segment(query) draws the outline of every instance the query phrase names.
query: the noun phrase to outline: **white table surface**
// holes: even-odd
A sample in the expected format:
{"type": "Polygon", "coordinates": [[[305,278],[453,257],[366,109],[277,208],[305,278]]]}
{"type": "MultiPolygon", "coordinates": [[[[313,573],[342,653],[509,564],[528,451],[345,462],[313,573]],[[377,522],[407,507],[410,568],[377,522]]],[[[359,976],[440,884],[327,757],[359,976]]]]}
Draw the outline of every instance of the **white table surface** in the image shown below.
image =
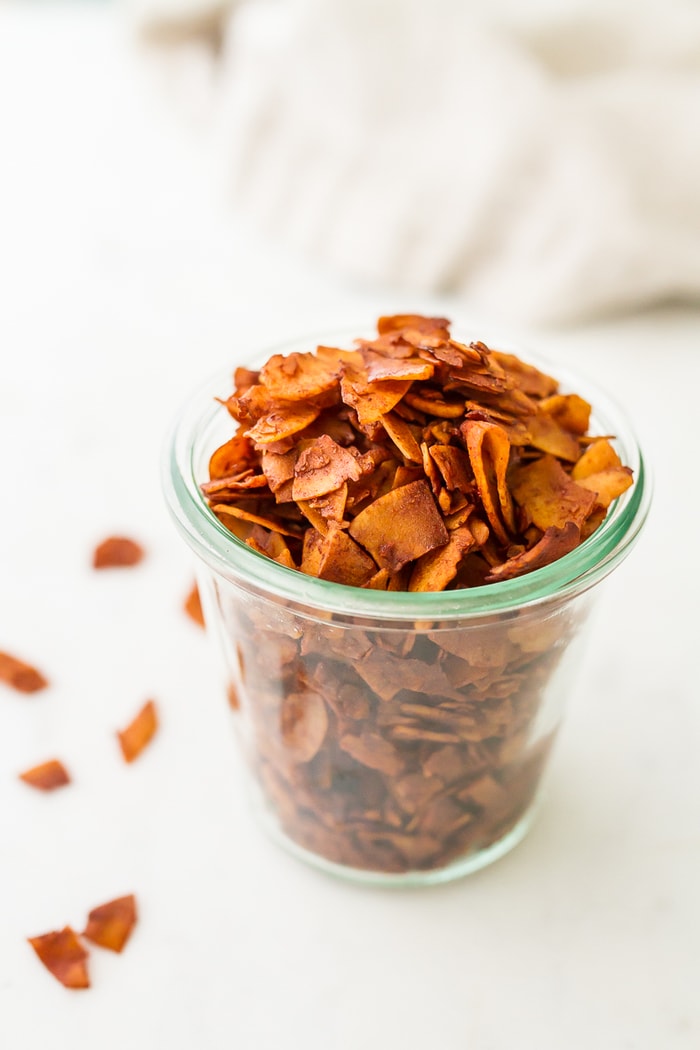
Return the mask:
{"type": "MultiPolygon", "coordinates": [[[[0,1046],[4,1049],[154,1050],[322,1050],[684,1050],[700,1046],[700,788],[698,683],[697,429],[700,383],[700,311],[667,309],[564,333],[518,333],[556,359],[604,380],[634,416],[657,473],[655,510],[639,548],[603,588],[590,651],[549,773],[545,805],[528,838],[510,856],[478,875],[442,888],[402,892],[353,887],[311,871],[267,841],[247,813],[232,734],[205,637],[179,610],[191,578],[190,558],[166,517],[159,490],[159,451],[169,419],[189,388],[215,370],[245,360],[251,345],[404,306],[408,298],[352,289],[274,249],[229,213],[211,175],[204,130],[169,109],[167,83],[136,58],[113,13],[85,8],[70,13],[0,8],[0,464],[0,647],[36,662],[51,679],[51,689],[27,698],[0,686],[0,1046]],[[80,928],[89,907],[127,892],[136,892],[142,918],[123,956],[93,951],[91,991],[71,994],[42,969],[24,938],[69,924],[80,928]],[[113,736],[149,695],[159,700],[163,730],[133,767],[123,765],[113,736]],[[120,530],[144,541],[149,558],[133,572],[96,574],[88,567],[93,542],[120,530]],[[17,772],[57,754],[75,776],[69,789],[45,797],[15,780],[17,772]]],[[[497,326],[482,319],[487,340],[497,326]]]]}

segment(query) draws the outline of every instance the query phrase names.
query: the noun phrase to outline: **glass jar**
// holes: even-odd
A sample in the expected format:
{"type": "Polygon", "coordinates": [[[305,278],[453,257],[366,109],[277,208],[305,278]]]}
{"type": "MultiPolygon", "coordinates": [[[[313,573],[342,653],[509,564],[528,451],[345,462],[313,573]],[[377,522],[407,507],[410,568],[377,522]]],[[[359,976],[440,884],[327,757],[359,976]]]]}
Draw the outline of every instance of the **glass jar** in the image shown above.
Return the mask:
{"type": "MultiPolygon", "coordinates": [[[[627,556],[649,512],[650,484],[638,445],[622,412],[592,384],[528,353],[525,359],[559,378],[562,390],[579,393],[592,403],[591,433],[615,436],[622,462],[634,469],[634,485],[613,503],[603,524],[579,547],[556,562],[520,578],[474,588],[431,593],[386,592],[351,587],[314,578],[274,562],[237,539],[212,513],[200,491],[211,452],[232,435],[232,419],[213,398],[229,394],[230,374],[219,375],[192,399],[176,423],[166,457],[165,490],[178,529],[198,557],[198,577],[208,630],[217,637],[225,663],[229,696],[250,776],[254,804],[267,829],[290,850],[325,870],[366,881],[414,884],[441,882],[475,871],[503,855],[521,840],[532,821],[541,779],[576,672],[594,588],[627,556]]],[[[274,348],[263,356],[309,349],[309,339],[274,348]]],[[[322,339],[327,345],[350,345],[352,337],[336,335],[322,339]]]]}

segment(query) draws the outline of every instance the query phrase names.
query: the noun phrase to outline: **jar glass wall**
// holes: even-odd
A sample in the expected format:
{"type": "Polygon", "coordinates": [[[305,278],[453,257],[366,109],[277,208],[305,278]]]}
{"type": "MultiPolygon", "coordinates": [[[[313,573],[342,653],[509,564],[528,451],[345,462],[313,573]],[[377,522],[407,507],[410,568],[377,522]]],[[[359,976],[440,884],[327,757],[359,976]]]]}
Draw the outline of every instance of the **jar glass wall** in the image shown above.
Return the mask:
{"type": "MultiPolygon", "coordinates": [[[[189,403],[176,425],[167,455],[165,490],[176,524],[199,559],[198,575],[209,630],[218,638],[256,807],[266,826],[287,846],[321,867],[364,880],[416,883],[442,881],[482,867],[515,846],[530,825],[542,776],[580,660],[593,588],[627,555],[647,516],[650,494],[644,462],[625,418],[600,390],[528,355],[527,359],[559,376],[563,388],[578,392],[593,404],[592,433],[614,434],[622,461],[633,468],[636,483],[615,502],[599,529],[568,556],[527,576],[481,587],[433,593],[381,592],[326,582],[280,566],[237,539],[211,512],[199,490],[211,452],[231,435],[231,419],[212,398],[226,393],[230,377],[218,376],[189,403]]],[[[284,353],[309,346],[308,340],[274,349],[284,353]]]]}

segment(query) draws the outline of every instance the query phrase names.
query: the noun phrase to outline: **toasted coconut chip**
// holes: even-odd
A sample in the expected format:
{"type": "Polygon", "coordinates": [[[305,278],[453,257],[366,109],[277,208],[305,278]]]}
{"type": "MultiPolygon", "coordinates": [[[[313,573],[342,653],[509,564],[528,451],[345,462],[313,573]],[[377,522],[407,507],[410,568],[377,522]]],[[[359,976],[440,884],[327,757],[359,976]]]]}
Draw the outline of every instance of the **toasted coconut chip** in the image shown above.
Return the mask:
{"type": "Polygon", "coordinates": [[[255,463],[255,453],[252,443],[246,434],[237,434],[217,449],[212,455],[209,462],[209,476],[212,481],[220,478],[239,474],[253,467],[255,463]]]}
{"type": "Polygon", "coordinates": [[[299,533],[291,530],[282,525],[278,522],[273,520],[244,510],[239,507],[226,505],[214,505],[212,510],[217,516],[232,517],[248,522],[260,525],[282,535],[291,537],[299,535],[299,533]]]}
{"type": "Polygon", "coordinates": [[[90,911],[86,928],[83,934],[84,937],[103,948],[119,953],[123,950],[130,936],[137,919],[136,900],[134,895],[128,895],[114,900],[99,906],[90,911]]]}
{"type": "Polygon", "coordinates": [[[229,515],[223,516],[217,513],[216,515],[221,523],[226,528],[233,534],[243,541],[247,541],[253,526],[250,522],[242,520],[234,515],[229,515]]]}
{"type": "MultiPolygon", "coordinates": [[[[460,369],[465,365],[465,356],[448,342],[441,342],[436,339],[429,339],[421,338],[411,342],[419,349],[420,356],[436,364],[445,364],[460,369]]],[[[407,339],[412,334],[410,330],[404,334],[407,339]]]]}
{"type": "Polygon", "coordinates": [[[578,482],[587,477],[621,465],[620,459],[613,447],[607,439],[601,439],[593,442],[583,453],[572,469],[571,477],[578,482]]]}
{"type": "Polygon", "coordinates": [[[447,652],[441,652],[439,658],[441,667],[449,681],[456,690],[464,686],[480,682],[489,677],[490,673],[488,669],[477,666],[473,666],[466,660],[447,652]]]}
{"type": "Polygon", "coordinates": [[[539,404],[540,411],[548,415],[564,429],[580,436],[587,434],[590,423],[591,405],[581,397],[575,394],[562,395],[558,394],[543,399],[539,404]]]}
{"type": "Polygon", "coordinates": [[[48,681],[39,670],[25,662],[5,652],[0,652],[0,681],[19,692],[29,694],[42,690],[48,686],[48,681]]]}
{"type": "Polygon", "coordinates": [[[398,571],[404,565],[448,541],[448,533],[428,487],[424,481],[417,481],[393,490],[380,497],[357,515],[350,525],[350,535],[372,555],[377,564],[393,573],[398,571]]]}
{"type": "Polygon", "coordinates": [[[368,589],[377,590],[387,590],[390,579],[390,573],[385,569],[380,569],[370,578],[364,586],[368,589]]]}
{"type": "MultiPolygon", "coordinates": [[[[293,486],[293,480],[289,480],[280,485],[274,494],[276,503],[278,504],[293,503],[293,498],[292,494],[293,486]]],[[[280,513],[282,512],[282,508],[280,508],[280,513]]],[[[230,524],[228,527],[231,528],[230,524]]]]}
{"type": "Polygon", "coordinates": [[[444,785],[436,776],[426,776],[419,772],[407,774],[392,782],[391,787],[392,793],[403,810],[410,814],[414,814],[426,804],[434,795],[442,790],[444,785]]]}
{"type": "Polygon", "coordinates": [[[336,404],[329,408],[324,408],[316,420],[312,423],[294,439],[297,443],[301,440],[311,440],[320,436],[327,435],[343,447],[353,446],[357,438],[357,433],[348,418],[351,410],[340,404],[336,404]]]}
{"type": "Polygon", "coordinates": [[[447,363],[459,368],[462,362],[458,354],[449,346],[449,342],[436,336],[427,335],[410,328],[402,331],[402,338],[418,351],[418,356],[424,360],[434,364],[447,363]]]}
{"type": "Polygon", "coordinates": [[[533,622],[517,622],[508,631],[508,636],[519,648],[523,652],[529,655],[535,653],[543,653],[552,649],[562,635],[562,626],[559,618],[555,616],[548,620],[537,620],[533,622]]]}
{"type": "Polygon", "coordinates": [[[422,769],[429,783],[438,782],[438,784],[455,782],[463,778],[465,765],[465,754],[462,748],[447,746],[433,751],[427,759],[422,762],[422,769]]]}
{"type": "Polygon", "coordinates": [[[324,536],[314,528],[308,528],[304,534],[301,567],[301,571],[309,575],[317,577],[319,572],[322,557],[324,536]]]}
{"type": "Polygon", "coordinates": [[[410,423],[413,423],[419,426],[424,427],[429,424],[426,414],[417,409],[412,407],[404,400],[396,404],[394,408],[394,412],[403,419],[410,423]]]}
{"type": "Polygon", "coordinates": [[[281,402],[273,403],[271,410],[261,417],[248,432],[249,438],[260,445],[272,444],[292,436],[305,428],[317,418],[321,411],[321,406],[314,404],[300,404],[293,402],[281,402]]]}
{"type": "Polygon", "coordinates": [[[205,623],[201,603],[199,591],[196,583],[194,583],[184,603],[184,609],[187,615],[197,624],[201,627],[205,627],[205,623]]]}
{"type": "Polygon", "coordinates": [[[403,870],[430,866],[432,859],[441,849],[441,844],[439,840],[427,834],[410,834],[398,832],[370,831],[357,831],[357,838],[375,851],[380,849],[383,844],[388,848],[393,848],[403,859],[403,870]]]}
{"type": "Polygon", "coordinates": [[[524,448],[531,444],[530,433],[525,423],[521,421],[517,420],[511,423],[502,422],[501,425],[505,431],[512,446],[518,448],[524,448]]]}
{"type": "Polygon", "coordinates": [[[339,748],[362,765],[380,772],[388,776],[395,776],[402,771],[404,764],[397,750],[385,739],[377,734],[367,732],[359,736],[348,734],[341,737],[339,741],[339,748]]]}
{"type": "Polygon", "coordinates": [[[394,475],[392,488],[397,488],[422,479],[423,475],[422,471],[416,467],[406,467],[402,465],[398,466],[394,475]]]}
{"type": "Polygon", "coordinates": [[[486,543],[490,534],[488,526],[477,514],[471,514],[469,520],[469,527],[477,543],[481,547],[486,543]]]}
{"type": "Polygon", "coordinates": [[[133,762],[150,742],[158,729],[158,719],[155,701],[149,700],[144,705],[132,722],[128,725],[126,729],[117,733],[119,742],[124,759],[128,763],[133,762]]]}
{"type": "Polygon", "coordinates": [[[276,561],[288,548],[287,544],[283,536],[276,532],[272,532],[260,525],[254,525],[249,536],[246,541],[246,543],[276,561]]]}
{"type": "Polygon", "coordinates": [[[597,504],[607,509],[612,501],[618,497],[632,485],[633,481],[631,468],[622,466],[615,466],[594,474],[588,475],[577,482],[578,485],[591,491],[595,494],[597,504]]]}
{"type": "Polygon", "coordinates": [[[299,763],[309,763],[320,750],[328,730],[328,716],[325,704],[321,696],[311,691],[300,693],[292,693],[284,696],[280,712],[282,741],[293,760],[299,763]]]}
{"type": "Polygon", "coordinates": [[[30,786],[42,791],[51,791],[69,784],[71,780],[67,770],[59,760],[53,759],[32,768],[20,774],[19,778],[30,786]]]}
{"type": "Polygon", "coordinates": [[[552,527],[546,529],[541,539],[531,548],[510,558],[500,566],[494,567],[484,582],[494,582],[511,579],[547,565],[567,554],[580,543],[580,528],[573,522],[569,521],[562,528],[552,527]]]}
{"type": "Polygon", "coordinates": [[[491,774],[485,774],[476,781],[469,784],[467,791],[469,800],[480,807],[492,807],[496,804],[500,805],[508,803],[508,792],[491,774]]]}
{"type": "Polygon", "coordinates": [[[471,493],[474,487],[474,476],[469,459],[463,450],[454,446],[445,444],[433,444],[429,449],[431,457],[441,474],[445,484],[449,490],[458,489],[463,492],[471,493]]]}
{"type": "Polygon", "coordinates": [[[234,386],[237,392],[242,392],[259,383],[260,370],[252,370],[244,366],[237,366],[234,371],[234,386]]]}
{"type": "Polygon", "coordinates": [[[470,400],[465,401],[465,410],[468,418],[473,418],[492,423],[498,423],[504,426],[514,423],[516,417],[509,411],[502,411],[492,405],[485,405],[478,401],[470,400]]]}
{"type": "Polygon", "coordinates": [[[406,459],[415,463],[421,463],[422,459],[419,445],[409,424],[399,416],[393,413],[388,413],[381,417],[382,424],[387,433],[398,449],[406,459]]]}
{"type": "Polygon", "coordinates": [[[341,487],[323,496],[314,499],[297,501],[297,505],[307,519],[322,535],[326,535],[333,524],[339,524],[343,522],[348,493],[348,486],[345,482],[341,487]]]}
{"type": "Polygon", "coordinates": [[[529,548],[539,541],[543,534],[543,530],[534,525],[529,525],[523,532],[523,538],[526,548],[529,548]]]}
{"type": "Polygon", "coordinates": [[[118,537],[114,536],[106,539],[95,548],[93,555],[93,568],[98,569],[135,566],[142,561],[145,553],[143,548],[135,541],[126,537],[118,537]]]}
{"type": "MultiPolygon", "coordinates": [[[[501,548],[494,538],[491,534],[485,543],[479,545],[481,555],[488,563],[491,568],[501,564],[503,559],[501,548]]],[[[518,553],[523,548],[516,545],[508,545],[508,551],[513,550],[513,546],[518,553]]]]}
{"type": "Polygon", "coordinates": [[[438,394],[424,388],[419,392],[414,392],[407,394],[405,400],[412,407],[433,416],[446,419],[461,418],[464,413],[464,401],[448,402],[438,394]]]}
{"type": "Polygon", "coordinates": [[[391,332],[379,336],[375,340],[357,339],[355,341],[360,353],[367,350],[378,352],[389,358],[402,359],[416,356],[414,347],[404,339],[402,332],[391,332]]]}
{"type": "Polygon", "coordinates": [[[285,482],[292,481],[294,477],[294,468],[299,452],[298,447],[284,453],[273,452],[265,448],[262,453],[262,469],[271,491],[275,494],[285,482]]]}
{"type": "Polygon", "coordinates": [[[381,463],[394,459],[386,449],[378,447],[371,447],[361,455],[353,445],[348,451],[355,457],[361,472],[361,477],[365,477],[373,472],[381,463]]]}
{"type": "Polygon", "coordinates": [[[475,493],[466,494],[458,490],[453,490],[449,492],[450,498],[450,513],[453,514],[465,508],[473,506],[473,501],[475,497],[475,493]]]}
{"type": "MultiPolygon", "coordinates": [[[[285,414],[295,415],[304,399],[298,400],[294,398],[294,387],[291,391],[292,397],[287,397],[283,392],[274,398],[269,387],[261,384],[252,387],[238,398],[230,398],[228,403],[229,411],[243,423],[254,423],[259,421],[270,413],[273,408],[285,414]]],[[[336,398],[336,391],[332,390],[318,394],[304,403],[313,404],[321,409],[326,405],[332,403],[336,398]]]]}
{"type": "Polygon", "coordinates": [[[207,495],[225,489],[228,485],[237,483],[253,476],[255,472],[252,466],[235,473],[231,473],[226,475],[201,484],[200,488],[203,493],[207,495]]]}
{"type": "Polygon", "coordinates": [[[383,316],[378,319],[377,328],[380,335],[408,328],[417,332],[434,336],[440,339],[448,340],[449,336],[450,321],[441,317],[428,317],[416,314],[383,316]]]}
{"type": "Polygon", "coordinates": [[[503,368],[508,375],[512,377],[516,384],[523,393],[540,398],[544,398],[555,393],[558,389],[558,383],[556,379],[543,373],[535,367],[524,362],[514,355],[494,350],[491,357],[503,368]]]}
{"type": "Polygon", "coordinates": [[[293,436],[286,437],[278,441],[272,441],[263,445],[255,445],[256,455],[262,456],[267,451],[278,455],[282,455],[293,450],[299,451],[297,444],[304,435],[309,433],[313,424],[293,436]]]}
{"type": "Polygon", "coordinates": [[[390,731],[390,737],[394,740],[404,742],[439,743],[444,744],[459,743],[461,738],[457,733],[446,730],[432,729],[422,725],[411,725],[395,724],[390,731]]]}
{"type": "Polygon", "coordinates": [[[315,398],[335,387],[340,371],[339,362],[331,360],[323,360],[313,353],[291,353],[285,356],[278,354],[272,356],[260,371],[260,382],[268,391],[270,397],[276,400],[299,401],[308,398],[315,398]]]}
{"type": "Polygon", "coordinates": [[[506,378],[506,372],[502,364],[498,361],[497,357],[494,353],[482,340],[472,341],[469,345],[469,349],[478,355],[480,360],[480,370],[485,373],[489,373],[500,378],[506,378]]]}
{"type": "Polygon", "coordinates": [[[443,591],[454,578],[464,557],[476,544],[472,533],[465,525],[450,532],[447,544],[429,552],[416,560],[409,582],[409,591],[443,591]]]}
{"type": "Polygon", "coordinates": [[[268,483],[264,474],[253,474],[251,470],[242,475],[233,476],[206,483],[201,486],[203,494],[209,498],[215,498],[219,501],[223,501],[228,498],[237,499],[240,493],[244,493],[250,490],[268,488],[268,483]]]}
{"type": "Polygon", "coordinates": [[[511,654],[512,647],[499,625],[495,625],[492,629],[481,628],[478,634],[460,629],[446,629],[429,633],[430,640],[441,649],[468,662],[474,668],[495,668],[501,670],[505,667],[511,654]]]}
{"type": "Polygon", "coordinates": [[[353,370],[345,373],[341,380],[341,394],[343,402],[355,410],[360,424],[365,425],[380,422],[382,417],[392,410],[399,401],[405,396],[411,385],[411,380],[385,380],[375,383],[370,383],[362,372],[353,370]]]}
{"type": "Polygon", "coordinates": [[[504,429],[498,425],[469,420],[462,425],[462,429],[477,487],[483,506],[494,533],[502,544],[510,543],[509,533],[515,532],[515,525],[512,501],[506,478],[510,453],[510,443],[504,429]]]}
{"type": "Polygon", "coordinates": [[[388,380],[428,380],[433,377],[434,368],[430,363],[418,358],[390,358],[367,349],[362,352],[366,374],[369,382],[384,382],[388,380]]]}
{"type": "Polygon", "coordinates": [[[344,531],[335,524],[325,537],[321,549],[321,555],[317,574],[319,578],[352,586],[364,586],[377,573],[377,566],[371,557],[344,531]]]}
{"type": "Polygon", "coordinates": [[[452,441],[460,438],[460,434],[459,427],[454,423],[446,419],[436,419],[432,420],[422,428],[422,436],[424,441],[430,444],[434,443],[439,444],[450,445],[452,441]]]}
{"type": "Polygon", "coordinates": [[[237,711],[240,709],[240,702],[236,686],[233,682],[229,682],[226,689],[226,695],[229,706],[232,710],[237,711]]]}
{"type": "Polygon", "coordinates": [[[322,345],[318,345],[316,349],[316,354],[323,362],[337,364],[341,366],[346,365],[356,368],[361,368],[363,363],[362,354],[357,350],[350,350],[322,345]]]}
{"type": "Polygon", "coordinates": [[[64,987],[72,989],[83,989],[91,987],[86,966],[88,954],[75,931],[67,926],[62,930],[49,933],[38,937],[28,938],[28,942],[32,947],[42,963],[49,971],[64,987]]]}
{"type": "Polygon", "coordinates": [[[529,435],[529,444],[542,451],[574,463],[579,458],[580,450],[576,437],[562,428],[557,421],[538,409],[538,412],[527,420],[527,428],[529,435]]]}
{"type": "Polygon", "coordinates": [[[426,477],[429,481],[433,495],[438,499],[442,486],[442,480],[430,453],[429,447],[426,442],[420,445],[421,451],[423,469],[426,477]]]}
{"type": "Polygon", "coordinates": [[[440,667],[415,659],[408,659],[406,655],[394,656],[390,652],[373,649],[355,664],[355,670],[379,698],[384,701],[390,701],[400,692],[405,689],[429,695],[452,696],[453,690],[449,681],[440,667]]]}
{"type": "Polygon", "coordinates": [[[602,440],[610,442],[615,441],[616,435],[612,434],[607,434],[605,435],[583,435],[579,436],[579,443],[582,449],[585,449],[596,442],[602,440]]]}
{"type": "Polygon", "coordinates": [[[528,420],[537,410],[537,402],[518,389],[512,389],[495,395],[484,393],[480,395],[480,399],[483,403],[483,408],[488,411],[495,407],[502,412],[510,415],[515,419],[520,419],[527,425],[528,420]]]}
{"type": "Polygon", "coordinates": [[[585,541],[603,522],[607,514],[607,508],[601,505],[596,505],[591,513],[586,520],[581,530],[581,542],[585,541]]]}
{"type": "Polygon", "coordinates": [[[462,359],[462,363],[477,364],[484,361],[485,358],[491,356],[491,351],[484,352],[484,343],[474,343],[467,345],[462,343],[450,337],[448,344],[450,348],[457,351],[462,359]]]}
{"type": "Polygon", "coordinates": [[[572,480],[553,456],[546,455],[532,463],[517,468],[512,475],[512,491],[515,500],[525,513],[528,523],[532,522],[544,531],[551,527],[563,528],[569,522],[574,522],[580,529],[596,502],[595,495],[572,480]]]}
{"type": "Polygon", "coordinates": [[[272,559],[284,567],[296,570],[297,567],[293,557],[289,549],[285,549],[272,559]]]}
{"type": "MultiPolygon", "coordinates": [[[[450,532],[466,523],[470,517],[473,511],[473,505],[469,504],[465,504],[462,508],[461,506],[458,511],[454,511],[446,515],[444,520],[447,528],[450,532]]],[[[487,531],[487,539],[488,537],[488,527],[486,527],[487,531]]]]}
{"type": "Polygon", "coordinates": [[[508,381],[502,377],[474,367],[467,366],[458,370],[454,369],[450,373],[450,382],[444,386],[446,390],[460,391],[471,397],[474,390],[484,393],[501,394],[509,389],[508,381]],[[465,392],[463,388],[468,388],[465,392]]]}
{"type": "Polygon", "coordinates": [[[465,558],[458,571],[453,584],[454,588],[469,587],[478,587],[484,585],[486,576],[490,573],[490,566],[480,553],[471,553],[465,558]]]}
{"type": "Polygon", "coordinates": [[[396,461],[392,459],[386,463],[382,463],[367,476],[363,476],[360,482],[348,485],[348,499],[347,503],[348,517],[356,515],[370,501],[394,487],[394,478],[397,470],[396,461]]]}
{"type": "Polygon", "coordinates": [[[294,466],[293,497],[295,501],[313,499],[327,494],[337,489],[348,480],[357,481],[361,475],[361,469],[355,457],[347,450],[339,445],[330,437],[324,435],[315,439],[301,451],[294,466]]]}

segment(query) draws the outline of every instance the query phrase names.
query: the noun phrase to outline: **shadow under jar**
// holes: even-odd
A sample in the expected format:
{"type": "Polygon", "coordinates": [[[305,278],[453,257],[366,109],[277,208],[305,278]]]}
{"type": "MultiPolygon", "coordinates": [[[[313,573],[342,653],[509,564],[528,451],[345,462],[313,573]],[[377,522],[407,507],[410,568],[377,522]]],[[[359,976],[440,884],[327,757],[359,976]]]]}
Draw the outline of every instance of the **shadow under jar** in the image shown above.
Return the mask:
{"type": "MultiPolygon", "coordinates": [[[[612,434],[623,462],[633,468],[635,484],[613,503],[603,524],[576,550],[544,568],[515,579],[473,588],[427,593],[373,591],[324,581],[281,566],[236,538],[214,515],[200,492],[210,454],[231,435],[231,417],[212,399],[228,389],[229,374],[217,377],[192,399],[176,424],[167,453],[165,485],[168,503],[178,528],[198,558],[198,578],[209,630],[219,641],[256,806],[265,825],[287,848],[323,869],[364,881],[416,884],[447,881],[478,869],[502,856],[522,839],[532,821],[541,778],[579,664],[594,587],[626,557],[647,516],[650,486],[638,445],[623,414],[600,390],[561,368],[553,367],[563,389],[575,390],[593,404],[591,433],[612,434]]],[[[280,353],[309,348],[307,340],[275,348],[280,353]]],[[[527,360],[552,372],[552,366],[528,353],[527,360]]]]}

